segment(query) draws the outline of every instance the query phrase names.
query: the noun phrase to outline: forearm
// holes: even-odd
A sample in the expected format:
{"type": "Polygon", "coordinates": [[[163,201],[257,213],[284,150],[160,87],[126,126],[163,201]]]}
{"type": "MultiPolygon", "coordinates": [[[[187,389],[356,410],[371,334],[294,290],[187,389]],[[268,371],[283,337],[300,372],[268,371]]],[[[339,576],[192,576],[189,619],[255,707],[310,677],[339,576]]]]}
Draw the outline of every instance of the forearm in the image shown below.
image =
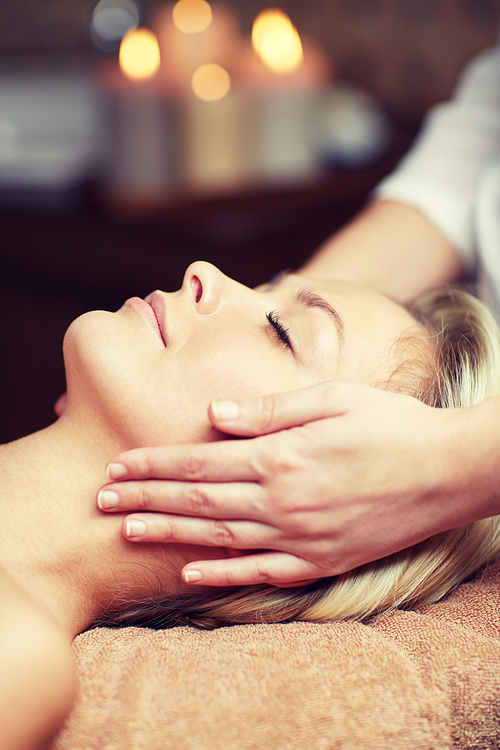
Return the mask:
{"type": "Polygon", "coordinates": [[[477,184],[485,166],[500,156],[499,138],[500,124],[500,47],[481,55],[466,69],[451,100],[432,109],[415,144],[393,173],[378,186],[376,200],[364,210],[343,230],[326,241],[304,268],[304,272],[321,276],[334,276],[370,286],[403,302],[440,283],[456,280],[461,274],[463,262],[473,264],[476,237],[474,226],[474,209],[477,184]]]}
{"type": "Polygon", "coordinates": [[[376,200],[368,206],[342,230],[327,240],[300,271],[312,276],[337,278],[369,286],[402,302],[408,301],[420,293],[441,283],[457,280],[462,275],[463,268],[459,257],[451,244],[422,213],[411,207],[397,202],[376,200]]]}

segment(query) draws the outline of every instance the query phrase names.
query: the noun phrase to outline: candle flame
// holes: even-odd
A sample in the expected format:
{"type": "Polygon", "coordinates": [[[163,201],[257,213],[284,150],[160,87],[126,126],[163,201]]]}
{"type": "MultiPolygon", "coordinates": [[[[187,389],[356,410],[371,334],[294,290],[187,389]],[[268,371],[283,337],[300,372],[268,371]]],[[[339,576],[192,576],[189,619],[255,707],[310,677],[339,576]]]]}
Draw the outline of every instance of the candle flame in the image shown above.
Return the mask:
{"type": "Polygon", "coordinates": [[[128,77],[134,80],[144,80],[153,76],[158,70],[160,66],[160,52],[157,38],[154,33],[145,28],[141,27],[137,29],[129,32],[123,37],[120,47],[119,56],[119,61],[122,72],[128,77]]]}
{"type": "Polygon", "coordinates": [[[206,30],[212,24],[212,10],[210,4],[204,0],[179,0],[175,5],[172,11],[173,22],[177,29],[186,34],[195,34],[206,30]]]}
{"type": "Polygon", "coordinates": [[[216,64],[206,64],[199,67],[192,76],[192,87],[193,91],[197,97],[205,101],[216,101],[225,97],[228,93],[231,87],[231,82],[229,74],[225,69],[216,64]]]}
{"type": "Polygon", "coordinates": [[[281,74],[289,73],[298,68],[303,60],[303,49],[299,34],[288,16],[279,9],[268,9],[260,13],[255,20],[252,29],[252,43],[255,50],[266,66],[275,72],[281,74]]]}

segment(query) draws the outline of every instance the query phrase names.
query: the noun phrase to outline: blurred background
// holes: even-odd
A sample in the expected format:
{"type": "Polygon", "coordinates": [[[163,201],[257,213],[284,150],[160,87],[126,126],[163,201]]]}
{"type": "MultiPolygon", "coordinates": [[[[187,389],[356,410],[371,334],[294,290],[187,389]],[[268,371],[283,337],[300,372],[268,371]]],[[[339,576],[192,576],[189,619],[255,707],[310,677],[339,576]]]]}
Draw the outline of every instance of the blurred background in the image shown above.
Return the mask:
{"type": "Polygon", "coordinates": [[[0,5],[0,353],[1,359],[0,442],[10,441],[53,421],[52,405],[65,388],[61,346],[65,329],[76,316],[91,308],[117,309],[129,295],[143,296],[157,287],[170,291],[179,288],[186,265],[196,259],[207,259],[244,284],[256,285],[283,268],[296,267],[326,238],[359,210],[378,181],[392,169],[411,142],[429,105],[449,97],[463,64],[498,39],[500,0],[283,0],[272,6],[258,0],[228,0],[222,4],[203,0],[182,0],[171,4],[152,0],[4,0],[0,5]]]}

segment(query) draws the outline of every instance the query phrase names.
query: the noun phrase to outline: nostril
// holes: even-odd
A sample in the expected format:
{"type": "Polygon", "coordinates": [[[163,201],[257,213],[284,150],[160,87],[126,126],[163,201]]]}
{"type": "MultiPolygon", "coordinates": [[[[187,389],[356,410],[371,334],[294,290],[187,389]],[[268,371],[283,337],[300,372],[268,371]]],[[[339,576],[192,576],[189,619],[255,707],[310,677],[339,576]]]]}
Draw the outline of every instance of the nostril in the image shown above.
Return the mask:
{"type": "Polygon", "coordinates": [[[203,292],[203,287],[200,280],[197,276],[192,276],[191,280],[191,284],[195,297],[195,302],[198,303],[201,299],[203,292]]]}

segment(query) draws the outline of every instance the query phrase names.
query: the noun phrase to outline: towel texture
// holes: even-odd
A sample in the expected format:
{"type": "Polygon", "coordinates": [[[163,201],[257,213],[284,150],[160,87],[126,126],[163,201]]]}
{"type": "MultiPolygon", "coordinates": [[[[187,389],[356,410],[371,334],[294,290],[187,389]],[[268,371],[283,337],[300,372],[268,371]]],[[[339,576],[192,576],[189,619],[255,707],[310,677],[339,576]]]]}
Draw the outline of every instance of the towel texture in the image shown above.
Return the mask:
{"type": "Polygon", "coordinates": [[[462,585],[445,601],[409,612],[398,611],[366,625],[356,623],[261,625],[239,626],[207,632],[184,627],[163,631],[129,628],[121,630],[99,629],[80,635],[73,643],[79,667],[80,687],[76,705],[50,750],[260,750],[268,748],[299,750],[440,750],[455,748],[499,750],[500,744],[500,561],[471,581],[462,585]]]}

